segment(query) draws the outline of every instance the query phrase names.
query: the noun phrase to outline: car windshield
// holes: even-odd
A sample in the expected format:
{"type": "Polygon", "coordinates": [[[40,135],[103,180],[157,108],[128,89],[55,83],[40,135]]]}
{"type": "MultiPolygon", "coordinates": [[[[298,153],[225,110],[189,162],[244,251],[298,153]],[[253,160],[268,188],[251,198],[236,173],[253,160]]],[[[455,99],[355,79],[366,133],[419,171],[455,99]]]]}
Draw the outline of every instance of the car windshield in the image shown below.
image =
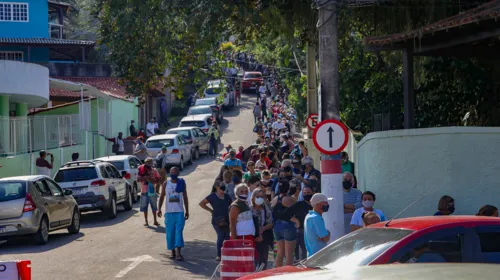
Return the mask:
{"type": "Polygon", "coordinates": [[[174,140],[172,139],[163,139],[159,140],[148,140],[146,143],[146,148],[161,149],[163,146],[170,147],[174,146],[174,140]]]}
{"type": "Polygon", "coordinates": [[[247,73],[249,74],[245,74],[244,78],[247,79],[262,78],[262,75],[259,73],[247,73]]]}
{"type": "Polygon", "coordinates": [[[183,121],[180,123],[180,127],[187,127],[192,126],[201,127],[205,126],[205,122],[203,121],[183,121]]]}
{"type": "Polygon", "coordinates": [[[212,113],[212,109],[209,107],[193,107],[191,108],[190,108],[187,115],[193,115],[206,114],[210,114],[212,113]]]}
{"type": "Polygon", "coordinates": [[[0,183],[0,202],[2,202],[24,198],[26,195],[26,183],[24,182],[4,182],[0,183]]]}
{"type": "Polygon", "coordinates": [[[116,167],[119,171],[123,171],[125,169],[125,165],[123,161],[112,161],[108,162],[110,163],[116,167]]]}
{"type": "Polygon", "coordinates": [[[331,269],[340,267],[344,268],[347,266],[360,266],[367,265],[383,252],[400,240],[414,231],[409,230],[382,228],[365,228],[356,231],[332,243],[306,260],[303,264],[304,266],[314,268],[331,269]]]}
{"type": "Polygon", "coordinates": [[[216,87],[210,87],[205,90],[205,94],[213,95],[214,94],[218,94],[222,93],[222,88],[216,87]]]}
{"type": "Polygon", "coordinates": [[[177,134],[181,135],[186,139],[191,139],[189,130],[175,130],[173,131],[169,131],[165,134],[177,134]]]}
{"type": "Polygon", "coordinates": [[[216,105],[216,100],[214,99],[198,99],[200,100],[196,100],[195,104],[196,106],[203,105],[216,105]]]}
{"type": "Polygon", "coordinates": [[[87,167],[83,168],[76,168],[60,170],[57,173],[54,179],[55,181],[59,183],[79,181],[83,181],[90,180],[98,178],[98,175],[96,170],[95,167],[87,167]]]}

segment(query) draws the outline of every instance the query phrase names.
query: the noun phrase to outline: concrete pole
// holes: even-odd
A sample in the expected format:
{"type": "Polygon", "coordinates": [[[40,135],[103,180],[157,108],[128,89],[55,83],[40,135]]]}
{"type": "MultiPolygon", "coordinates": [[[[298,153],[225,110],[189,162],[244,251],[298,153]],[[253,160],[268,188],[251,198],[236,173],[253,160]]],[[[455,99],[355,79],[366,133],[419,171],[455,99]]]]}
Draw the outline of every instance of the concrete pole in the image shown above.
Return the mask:
{"type": "MultiPolygon", "coordinates": [[[[319,53],[321,94],[320,99],[320,120],[339,119],[340,104],[339,89],[338,52],[338,31],[337,4],[335,0],[333,1],[326,0],[318,3],[319,9],[319,19],[318,23],[319,35],[319,53]]],[[[329,197],[334,199],[330,201],[330,210],[323,215],[327,229],[331,232],[330,242],[334,241],[344,235],[343,193],[342,182],[341,161],[340,154],[331,156],[321,155],[321,166],[322,176],[321,180],[322,188],[322,193],[329,197]]]]}

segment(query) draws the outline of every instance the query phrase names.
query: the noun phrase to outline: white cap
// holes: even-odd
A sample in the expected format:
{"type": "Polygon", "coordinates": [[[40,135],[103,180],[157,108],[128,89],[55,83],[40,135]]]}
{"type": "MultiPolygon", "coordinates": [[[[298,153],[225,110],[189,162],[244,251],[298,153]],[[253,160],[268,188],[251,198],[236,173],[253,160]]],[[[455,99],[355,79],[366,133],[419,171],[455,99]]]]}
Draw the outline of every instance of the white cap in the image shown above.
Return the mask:
{"type": "Polygon", "coordinates": [[[317,193],[313,195],[310,201],[312,206],[314,206],[318,204],[318,203],[325,202],[332,200],[332,198],[327,198],[324,194],[320,193],[317,193]]]}

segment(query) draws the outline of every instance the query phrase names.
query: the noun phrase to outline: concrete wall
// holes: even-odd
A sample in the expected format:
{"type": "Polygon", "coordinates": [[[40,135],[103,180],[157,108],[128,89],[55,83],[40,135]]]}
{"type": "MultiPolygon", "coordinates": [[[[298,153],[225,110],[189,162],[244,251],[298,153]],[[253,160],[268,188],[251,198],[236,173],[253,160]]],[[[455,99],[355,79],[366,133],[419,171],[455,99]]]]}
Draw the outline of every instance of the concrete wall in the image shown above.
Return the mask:
{"type": "Polygon", "coordinates": [[[48,23],[48,1],[44,0],[8,0],[2,2],[13,3],[28,3],[28,22],[10,22],[4,21],[0,22],[0,37],[15,38],[49,38],[48,23]]]}
{"type": "Polygon", "coordinates": [[[449,195],[455,198],[456,214],[476,214],[481,205],[490,204],[500,206],[498,199],[500,195],[500,128],[461,127],[437,128],[389,131],[371,133],[364,137],[358,144],[358,158],[357,167],[359,187],[363,191],[368,190],[372,191],[377,195],[376,208],[383,210],[387,217],[391,218],[425,193],[424,197],[403,213],[400,217],[431,215],[437,211],[438,201],[442,195],[449,195]]]}
{"type": "Polygon", "coordinates": [[[10,103],[27,103],[30,108],[44,105],[49,99],[49,71],[46,67],[35,64],[13,61],[2,60],[4,61],[0,61],[0,94],[5,95],[9,95],[10,103]]]}

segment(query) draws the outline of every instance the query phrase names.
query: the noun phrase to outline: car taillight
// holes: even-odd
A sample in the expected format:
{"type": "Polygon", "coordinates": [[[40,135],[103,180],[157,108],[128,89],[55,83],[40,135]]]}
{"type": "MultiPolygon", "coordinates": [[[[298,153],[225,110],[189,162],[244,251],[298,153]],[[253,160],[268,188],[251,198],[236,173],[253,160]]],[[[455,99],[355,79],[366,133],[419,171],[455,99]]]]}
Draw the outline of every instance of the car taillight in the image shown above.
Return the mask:
{"type": "Polygon", "coordinates": [[[173,149],[171,153],[171,154],[175,154],[179,153],[179,150],[177,149],[173,149]]]}
{"type": "Polygon", "coordinates": [[[209,129],[205,128],[201,129],[206,133],[207,133],[209,129]]]}
{"type": "Polygon", "coordinates": [[[106,184],[107,183],[103,180],[98,180],[94,181],[89,185],[94,186],[105,186],[106,184]]]}
{"type": "Polygon", "coordinates": [[[131,178],[131,174],[130,173],[126,173],[124,177],[123,175],[123,178],[128,180],[129,179],[131,178]]]}
{"type": "Polygon", "coordinates": [[[23,212],[29,212],[35,210],[36,208],[35,204],[30,194],[27,194],[26,196],[26,200],[25,200],[23,212]]]}

